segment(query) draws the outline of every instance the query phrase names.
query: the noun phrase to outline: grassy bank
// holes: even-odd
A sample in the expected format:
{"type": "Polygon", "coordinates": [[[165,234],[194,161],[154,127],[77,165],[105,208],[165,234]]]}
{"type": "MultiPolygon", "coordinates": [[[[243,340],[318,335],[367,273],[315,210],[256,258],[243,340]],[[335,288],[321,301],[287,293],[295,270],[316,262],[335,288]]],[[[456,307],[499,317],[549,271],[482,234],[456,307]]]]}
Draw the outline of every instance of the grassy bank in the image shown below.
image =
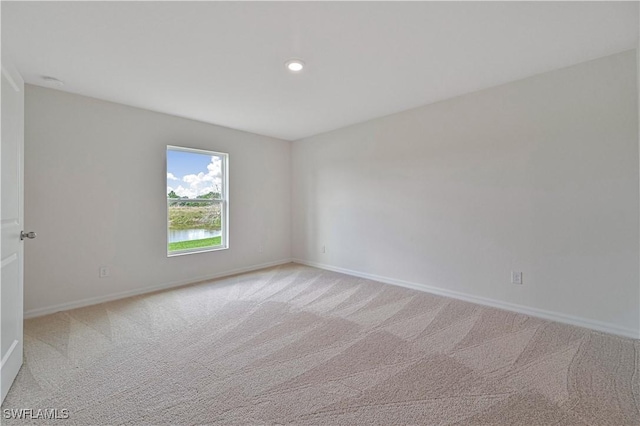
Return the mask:
{"type": "Polygon", "coordinates": [[[181,206],[175,205],[169,206],[169,227],[172,229],[215,229],[219,230],[221,227],[221,216],[220,205],[214,204],[215,205],[192,206],[181,206]]]}
{"type": "Polygon", "coordinates": [[[184,250],[200,248],[215,247],[221,245],[221,235],[216,237],[196,240],[175,242],[168,244],[168,248],[170,252],[184,250]]]}

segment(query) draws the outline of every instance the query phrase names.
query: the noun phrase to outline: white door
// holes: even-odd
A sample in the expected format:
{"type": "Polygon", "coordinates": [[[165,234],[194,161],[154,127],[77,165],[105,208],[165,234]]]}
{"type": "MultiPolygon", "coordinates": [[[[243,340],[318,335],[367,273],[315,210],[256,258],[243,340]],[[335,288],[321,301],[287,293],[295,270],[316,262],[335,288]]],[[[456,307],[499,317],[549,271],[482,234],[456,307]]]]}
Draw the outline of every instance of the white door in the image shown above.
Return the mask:
{"type": "Polygon", "coordinates": [[[1,117],[0,182],[1,187],[0,208],[0,226],[1,230],[0,255],[1,262],[0,289],[0,353],[1,357],[0,374],[1,401],[4,399],[22,364],[23,353],[23,243],[21,236],[23,221],[23,192],[24,84],[18,73],[10,73],[3,64],[2,71],[0,119],[1,117]]]}

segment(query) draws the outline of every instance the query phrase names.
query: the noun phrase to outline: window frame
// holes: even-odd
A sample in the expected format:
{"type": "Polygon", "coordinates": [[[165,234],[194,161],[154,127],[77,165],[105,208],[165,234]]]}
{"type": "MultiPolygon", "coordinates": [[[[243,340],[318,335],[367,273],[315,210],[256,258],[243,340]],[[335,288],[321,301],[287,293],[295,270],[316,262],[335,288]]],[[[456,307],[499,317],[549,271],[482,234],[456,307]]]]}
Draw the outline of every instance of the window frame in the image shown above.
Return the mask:
{"type": "Polygon", "coordinates": [[[169,251],[169,206],[170,200],[166,194],[166,180],[165,183],[165,193],[166,205],[165,209],[166,217],[166,225],[165,244],[167,253],[167,257],[174,257],[200,253],[212,252],[229,249],[229,154],[216,151],[193,148],[171,145],[167,145],[165,152],[165,177],[169,172],[168,167],[168,151],[176,151],[220,157],[222,159],[221,172],[222,181],[221,188],[221,199],[206,199],[194,202],[221,203],[221,245],[213,247],[206,247],[173,251],[169,251]]]}

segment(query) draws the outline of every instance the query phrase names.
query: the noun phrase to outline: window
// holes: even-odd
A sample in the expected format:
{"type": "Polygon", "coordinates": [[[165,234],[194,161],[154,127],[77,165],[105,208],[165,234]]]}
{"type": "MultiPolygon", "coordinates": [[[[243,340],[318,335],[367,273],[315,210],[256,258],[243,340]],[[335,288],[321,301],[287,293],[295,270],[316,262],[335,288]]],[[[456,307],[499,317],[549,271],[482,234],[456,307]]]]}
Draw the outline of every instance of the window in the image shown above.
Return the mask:
{"type": "Polygon", "coordinates": [[[168,220],[167,233],[167,254],[171,256],[217,250],[228,248],[228,154],[173,146],[167,146],[167,216],[168,220]]]}

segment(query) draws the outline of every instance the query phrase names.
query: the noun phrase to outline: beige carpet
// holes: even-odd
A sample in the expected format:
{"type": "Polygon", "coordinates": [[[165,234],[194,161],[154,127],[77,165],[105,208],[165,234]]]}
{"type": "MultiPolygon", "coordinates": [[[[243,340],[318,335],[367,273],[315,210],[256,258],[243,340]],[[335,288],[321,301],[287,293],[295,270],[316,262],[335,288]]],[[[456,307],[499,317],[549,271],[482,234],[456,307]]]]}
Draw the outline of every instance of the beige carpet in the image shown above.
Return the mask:
{"type": "MultiPolygon", "coordinates": [[[[220,280],[98,305],[30,320],[25,323],[25,363],[2,408],[68,408],[70,419],[57,421],[62,424],[326,424],[359,425],[425,424],[432,425],[640,425],[639,342],[317,269],[291,264],[220,280]]],[[[31,424],[47,424],[42,419],[31,424]]],[[[4,420],[3,424],[21,423],[4,420]]]]}

